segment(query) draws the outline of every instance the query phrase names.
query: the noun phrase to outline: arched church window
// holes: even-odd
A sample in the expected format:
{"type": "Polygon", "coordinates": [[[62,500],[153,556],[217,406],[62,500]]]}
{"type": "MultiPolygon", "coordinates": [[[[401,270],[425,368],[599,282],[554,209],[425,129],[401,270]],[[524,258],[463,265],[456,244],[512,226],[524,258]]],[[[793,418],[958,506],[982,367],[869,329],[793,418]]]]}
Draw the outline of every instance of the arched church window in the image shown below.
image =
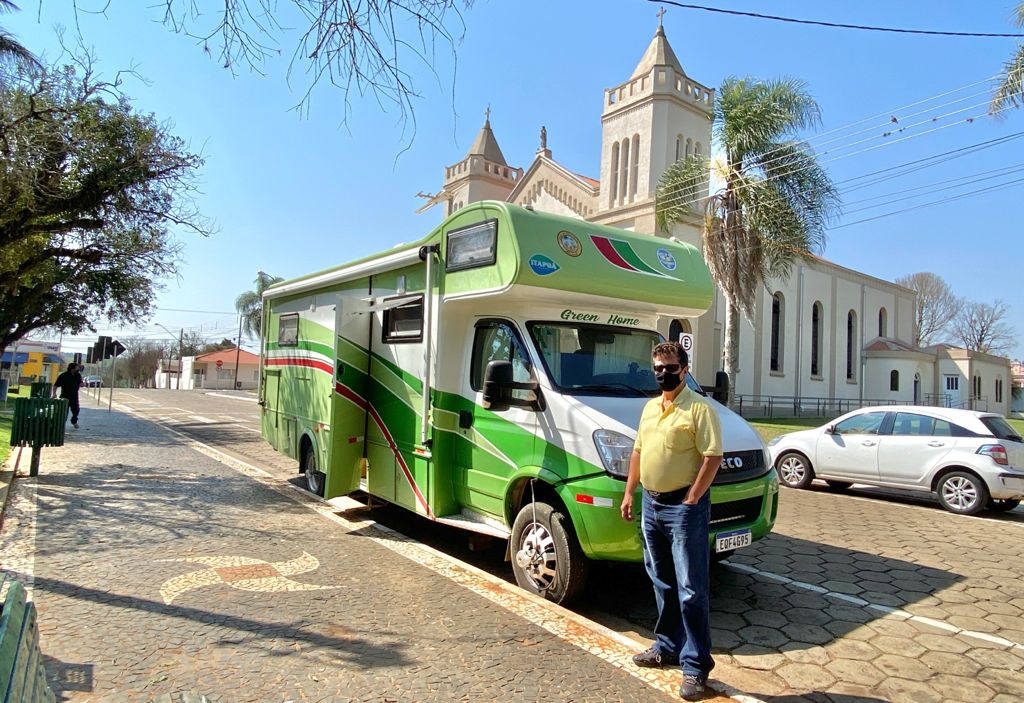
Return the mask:
{"type": "Polygon", "coordinates": [[[615,142],[612,146],[611,160],[610,177],[609,202],[609,207],[614,206],[617,195],[618,187],[618,175],[620,151],[619,143],[615,142]]]}
{"type": "Polygon", "coordinates": [[[622,141],[620,153],[619,197],[620,202],[625,202],[628,191],[628,185],[630,150],[630,140],[627,138],[622,141]]]}
{"type": "Polygon", "coordinates": [[[700,142],[696,142],[695,144],[695,148],[694,153],[695,157],[700,158],[702,155],[702,146],[700,142]]]}
{"type": "Polygon", "coordinates": [[[822,377],[821,363],[823,342],[822,327],[822,321],[823,315],[821,302],[816,301],[812,307],[811,334],[811,366],[810,370],[813,377],[822,377]]]}
{"type": "Polygon", "coordinates": [[[784,295],[780,292],[776,292],[772,297],[770,337],[770,371],[779,372],[783,371],[783,347],[784,325],[784,295]]]}
{"type": "Polygon", "coordinates": [[[691,139],[687,139],[685,149],[685,156],[688,160],[692,156],[693,152],[693,147],[691,139]]]}
{"type": "Polygon", "coordinates": [[[851,381],[855,380],[856,358],[856,348],[855,344],[857,324],[857,316],[854,310],[848,311],[846,342],[846,376],[847,380],[851,381]]]}
{"type": "Polygon", "coordinates": [[[629,193],[631,202],[635,198],[638,186],[639,160],[640,154],[640,138],[638,134],[634,134],[632,141],[632,164],[631,169],[629,193]]]}
{"type": "Polygon", "coordinates": [[[887,311],[885,307],[879,309],[878,324],[878,337],[888,337],[887,315],[887,311]]]}

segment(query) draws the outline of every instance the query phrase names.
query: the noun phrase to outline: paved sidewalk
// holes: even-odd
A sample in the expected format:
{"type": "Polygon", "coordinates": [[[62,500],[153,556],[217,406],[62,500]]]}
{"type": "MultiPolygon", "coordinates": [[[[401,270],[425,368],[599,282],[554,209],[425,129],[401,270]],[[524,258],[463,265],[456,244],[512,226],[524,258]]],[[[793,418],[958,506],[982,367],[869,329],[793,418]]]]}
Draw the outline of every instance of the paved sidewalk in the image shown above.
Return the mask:
{"type": "Polygon", "coordinates": [[[398,554],[385,541],[402,539],[370,527],[348,530],[274,489],[268,481],[246,476],[183,444],[181,439],[154,425],[124,415],[84,409],[81,430],[69,433],[67,446],[45,451],[38,481],[18,477],[10,498],[0,539],[4,569],[29,575],[40,617],[41,643],[52,688],[63,701],[147,701],[178,692],[204,694],[212,701],[669,701],[679,672],[654,672],[646,682],[626,665],[628,651],[570,621],[560,622],[555,611],[520,594],[494,596],[459,572],[444,576],[398,554]],[[555,632],[575,631],[575,645],[555,632]],[[542,612],[540,620],[514,614],[542,612]]]}

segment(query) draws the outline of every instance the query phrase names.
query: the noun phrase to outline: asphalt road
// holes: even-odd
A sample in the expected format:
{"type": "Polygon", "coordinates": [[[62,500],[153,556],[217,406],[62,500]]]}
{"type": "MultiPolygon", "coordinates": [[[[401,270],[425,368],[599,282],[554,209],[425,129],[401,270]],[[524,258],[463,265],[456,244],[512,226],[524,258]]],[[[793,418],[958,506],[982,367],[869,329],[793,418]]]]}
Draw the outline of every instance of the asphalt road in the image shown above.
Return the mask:
{"type": "MultiPolygon", "coordinates": [[[[928,498],[868,488],[838,493],[822,488],[803,491],[783,490],[778,521],[773,535],[740,552],[713,573],[712,617],[716,659],[749,675],[747,690],[766,698],[798,695],[810,700],[962,701],[1007,703],[1024,699],[1024,510],[971,517],[951,515],[928,498]]],[[[302,484],[294,461],[276,454],[259,436],[259,408],[253,394],[117,390],[114,400],[142,416],[265,469],[282,480],[302,484]]],[[[649,636],[654,617],[653,597],[642,569],[631,565],[600,565],[575,610],[617,631],[649,636]]],[[[510,580],[511,568],[503,561],[504,543],[473,551],[464,532],[438,525],[399,509],[387,506],[373,509],[372,519],[510,580]]]]}

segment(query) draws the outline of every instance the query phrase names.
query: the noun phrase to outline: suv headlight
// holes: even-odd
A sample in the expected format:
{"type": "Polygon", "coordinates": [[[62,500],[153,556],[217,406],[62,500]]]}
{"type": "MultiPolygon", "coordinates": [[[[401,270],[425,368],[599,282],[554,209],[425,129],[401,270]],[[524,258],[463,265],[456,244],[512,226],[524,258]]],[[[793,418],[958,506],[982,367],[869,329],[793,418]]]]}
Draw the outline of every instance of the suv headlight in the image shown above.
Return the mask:
{"type": "Polygon", "coordinates": [[[614,477],[624,479],[628,477],[629,463],[634,445],[634,440],[620,433],[609,430],[596,430],[593,436],[596,447],[607,472],[614,477]]]}

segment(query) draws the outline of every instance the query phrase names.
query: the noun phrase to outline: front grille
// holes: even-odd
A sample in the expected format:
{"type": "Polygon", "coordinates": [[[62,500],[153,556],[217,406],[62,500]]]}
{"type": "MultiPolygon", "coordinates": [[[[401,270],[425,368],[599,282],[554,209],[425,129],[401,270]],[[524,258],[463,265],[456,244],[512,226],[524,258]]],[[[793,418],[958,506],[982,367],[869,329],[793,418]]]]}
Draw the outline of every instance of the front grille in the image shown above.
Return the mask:
{"type": "Polygon", "coordinates": [[[724,454],[722,463],[716,476],[714,483],[719,485],[724,484],[736,483],[752,479],[760,476],[767,472],[762,451],[758,449],[738,452],[729,452],[724,454]]]}
{"type": "Polygon", "coordinates": [[[762,496],[746,499],[711,505],[711,515],[710,526],[716,530],[725,527],[753,522],[760,516],[763,500],[762,496]]]}

